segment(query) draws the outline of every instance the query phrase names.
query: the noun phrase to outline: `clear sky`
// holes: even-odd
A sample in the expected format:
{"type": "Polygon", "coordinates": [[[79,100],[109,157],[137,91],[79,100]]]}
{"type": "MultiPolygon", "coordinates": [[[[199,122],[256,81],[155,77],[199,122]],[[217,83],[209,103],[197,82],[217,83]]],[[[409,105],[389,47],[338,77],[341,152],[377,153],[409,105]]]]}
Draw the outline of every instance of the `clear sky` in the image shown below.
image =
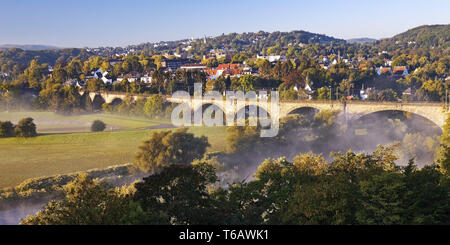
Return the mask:
{"type": "Polygon", "coordinates": [[[352,0],[317,0],[313,1],[293,0],[141,0],[0,0],[0,44],[39,44],[71,47],[125,46],[131,44],[169,40],[176,40],[193,37],[213,36],[233,32],[281,31],[302,30],[324,34],[344,39],[360,37],[382,38],[389,37],[417,26],[425,24],[450,24],[450,0],[380,0],[376,1],[352,0]]]}

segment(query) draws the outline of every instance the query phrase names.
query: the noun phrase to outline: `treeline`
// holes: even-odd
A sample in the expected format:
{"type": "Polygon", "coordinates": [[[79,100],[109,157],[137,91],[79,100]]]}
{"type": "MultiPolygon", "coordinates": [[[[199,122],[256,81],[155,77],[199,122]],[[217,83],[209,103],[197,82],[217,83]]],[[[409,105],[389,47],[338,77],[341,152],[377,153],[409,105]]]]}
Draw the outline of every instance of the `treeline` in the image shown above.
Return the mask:
{"type": "Polygon", "coordinates": [[[10,121],[3,121],[5,122],[0,121],[0,138],[17,137],[21,137],[26,138],[33,137],[37,135],[36,129],[36,125],[33,123],[33,119],[31,118],[24,118],[19,121],[17,125],[13,125],[10,121]]]}
{"type": "Polygon", "coordinates": [[[18,76],[28,67],[30,63],[33,59],[37,59],[40,63],[47,64],[53,66],[57,63],[63,62],[67,62],[75,58],[86,59],[93,55],[82,49],[68,49],[46,50],[24,50],[17,48],[11,48],[6,50],[0,50],[0,71],[8,74],[8,77],[14,78],[18,76]]]}

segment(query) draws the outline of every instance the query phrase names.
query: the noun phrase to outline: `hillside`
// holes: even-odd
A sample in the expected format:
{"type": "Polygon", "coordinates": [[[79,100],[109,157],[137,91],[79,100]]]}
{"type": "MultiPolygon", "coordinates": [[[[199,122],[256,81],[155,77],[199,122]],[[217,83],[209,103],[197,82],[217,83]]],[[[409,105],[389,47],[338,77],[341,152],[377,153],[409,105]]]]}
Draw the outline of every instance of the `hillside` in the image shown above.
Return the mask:
{"type": "Polygon", "coordinates": [[[237,33],[224,34],[214,37],[208,37],[191,40],[186,39],[184,40],[155,43],[147,43],[130,46],[128,47],[137,50],[147,50],[153,52],[161,52],[177,48],[192,46],[192,53],[200,53],[208,51],[213,48],[222,48],[233,49],[239,52],[259,52],[264,48],[273,47],[277,47],[281,49],[285,49],[289,46],[298,46],[299,44],[341,42],[345,42],[345,40],[339,39],[321,34],[314,33],[303,31],[279,32],[268,32],[261,31],[254,33],[252,32],[239,34],[237,33]]]}
{"type": "Polygon", "coordinates": [[[60,49],[59,47],[44,45],[25,45],[7,44],[3,44],[5,45],[0,45],[0,50],[4,49],[16,48],[28,51],[47,50],[53,50],[60,49]]]}
{"type": "Polygon", "coordinates": [[[29,64],[33,59],[37,59],[41,63],[46,63],[53,66],[58,59],[68,61],[75,57],[79,57],[85,59],[89,58],[90,54],[83,49],[69,49],[47,50],[24,50],[17,48],[11,48],[4,50],[0,50],[0,70],[4,72],[15,72],[17,73],[23,71],[29,64]]]}
{"type": "Polygon", "coordinates": [[[448,47],[450,44],[450,24],[445,25],[425,25],[414,28],[407,31],[403,33],[397,35],[392,38],[384,40],[391,43],[400,44],[404,44],[410,45],[421,48],[424,47],[448,47]]]}

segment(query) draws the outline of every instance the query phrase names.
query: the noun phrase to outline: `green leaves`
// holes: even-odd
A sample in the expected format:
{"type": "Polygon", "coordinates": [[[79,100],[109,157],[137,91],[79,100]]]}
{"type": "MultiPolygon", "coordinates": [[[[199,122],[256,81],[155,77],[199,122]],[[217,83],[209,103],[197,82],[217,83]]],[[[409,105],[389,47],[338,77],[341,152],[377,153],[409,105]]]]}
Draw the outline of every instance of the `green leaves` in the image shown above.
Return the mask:
{"type": "Polygon", "coordinates": [[[136,155],[136,160],[135,165],[142,170],[154,173],[165,167],[172,165],[186,165],[191,163],[195,159],[201,159],[206,151],[206,147],[210,146],[206,137],[196,137],[192,134],[187,132],[187,128],[181,128],[174,131],[165,131],[153,133],[150,139],[146,141],[139,147],[139,151],[136,155]]]}

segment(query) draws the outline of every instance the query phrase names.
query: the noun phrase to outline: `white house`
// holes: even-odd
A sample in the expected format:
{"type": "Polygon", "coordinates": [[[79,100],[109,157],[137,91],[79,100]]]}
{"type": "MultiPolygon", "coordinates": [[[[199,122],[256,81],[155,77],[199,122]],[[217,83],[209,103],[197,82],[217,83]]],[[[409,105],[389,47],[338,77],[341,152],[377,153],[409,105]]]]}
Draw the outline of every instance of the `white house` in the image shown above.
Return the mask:
{"type": "Polygon", "coordinates": [[[109,74],[106,70],[102,75],[101,79],[104,83],[105,84],[109,83],[112,84],[112,79],[107,76],[109,74]]]}
{"type": "Polygon", "coordinates": [[[87,78],[85,79],[98,79],[103,77],[103,71],[99,68],[95,68],[90,71],[90,75],[85,77],[87,78]]]}
{"type": "Polygon", "coordinates": [[[145,76],[144,74],[144,76],[140,78],[140,81],[145,83],[147,84],[151,84],[152,82],[152,76],[146,74],[145,76]]]}
{"type": "Polygon", "coordinates": [[[265,59],[272,63],[272,62],[276,62],[280,60],[286,60],[286,56],[282,55],[278,55],[264,56],[257,55],[257,58],[264,59],[265,59]]]}

